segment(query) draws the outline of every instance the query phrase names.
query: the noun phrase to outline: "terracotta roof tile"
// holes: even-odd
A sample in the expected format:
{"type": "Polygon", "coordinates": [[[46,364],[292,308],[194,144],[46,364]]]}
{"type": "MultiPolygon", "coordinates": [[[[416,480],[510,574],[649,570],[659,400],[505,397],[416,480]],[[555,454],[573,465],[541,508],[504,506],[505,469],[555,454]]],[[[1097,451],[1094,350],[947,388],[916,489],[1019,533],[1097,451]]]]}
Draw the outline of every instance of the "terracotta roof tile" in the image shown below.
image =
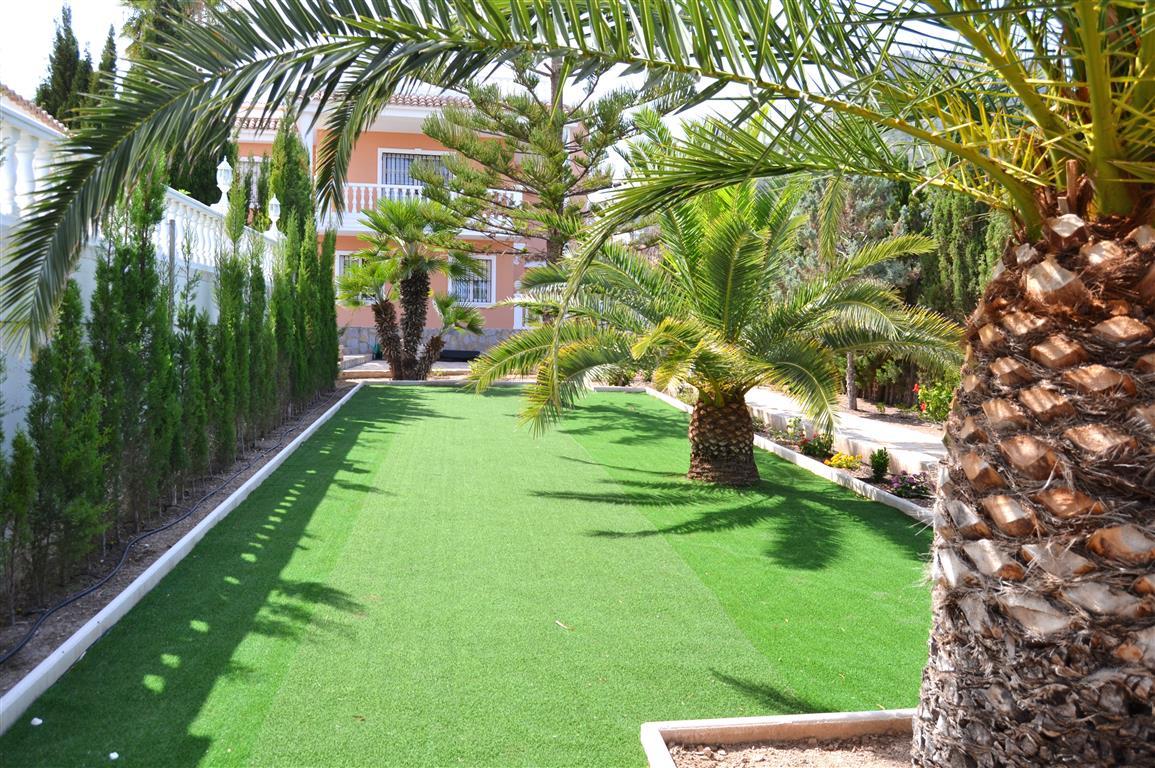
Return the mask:
{"type": "Polygon", "coordinates": [[[30,117],[46,126],[63,133],[68,133],[67,127],[46,111],[38,106],[33,102],[21,96],[10,88],[0,82],[0,99],[13,105],[30,117]]]}

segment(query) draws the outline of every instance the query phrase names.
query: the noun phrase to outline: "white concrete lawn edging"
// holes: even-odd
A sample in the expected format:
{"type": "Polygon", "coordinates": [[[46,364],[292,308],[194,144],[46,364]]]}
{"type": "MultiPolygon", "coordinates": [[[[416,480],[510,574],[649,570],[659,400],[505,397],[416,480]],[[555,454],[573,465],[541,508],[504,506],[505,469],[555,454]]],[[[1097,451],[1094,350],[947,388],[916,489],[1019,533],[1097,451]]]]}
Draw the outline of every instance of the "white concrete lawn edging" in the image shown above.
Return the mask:
{"type": "Polygon", "coordinates": [[[0,734],[4,733],[26,712],[36,699],[61,677],[121,618],[158,584],[195,546],[212,528],[238,506],[294,452],[355,395],[362,385],[357,383],[344,396],[266,463],[127,586],[124,590],[28,673],[0,699],[0,734]]]}
{"type": "MultiPolygon", "coordinates": [[[[930,525],[933,521],[933,512],[907,499],[903,499],[855,477],[846,472],[827,465],[759,435],[754,436],[754,445],[804,469],[846,488],[862,496],[896,509],[924,524],[930,525]]],[[[644,392],[686,413],[692,413],[693,407],[680,400],[650,387],[645,387],[644,392]]]]}
{"type": "Polygon", "coordinates": [[[729,745],[773,741],[793,741],[805,739],[834,740],[868,735],[911,734],[914,709],[894,709],[890,710],[691,720],[644,723],[640,728],[640,738],[650,768],[677,768],[670,754],[670,745],[729,745]]]}

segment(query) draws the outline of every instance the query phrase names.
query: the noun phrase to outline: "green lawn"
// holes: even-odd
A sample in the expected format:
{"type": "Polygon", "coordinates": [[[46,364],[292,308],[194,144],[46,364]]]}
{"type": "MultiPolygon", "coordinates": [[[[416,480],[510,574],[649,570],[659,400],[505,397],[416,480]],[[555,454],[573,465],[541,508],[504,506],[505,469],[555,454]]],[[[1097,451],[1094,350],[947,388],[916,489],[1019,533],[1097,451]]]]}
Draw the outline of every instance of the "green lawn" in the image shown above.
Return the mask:
{"type": "Polygon", "coordinates": [[[446,765],[641,766],[638,725],[650,720],[914,706],[929,624],[929,595],[922,573],[930,536],[891,508],[868,502],[769,455],[758,456],[765,482],[751,491],[713,490],[681,479],[688,462],[684,415],[644,395],[593,395],[557,429],[537,439],[517,424],[518,394],[507,389],[482,397],[445,388],[365,388],[226,520],[0,740],[3,766],[110,765],[108,753],[119,752],[118,766],[389,766],[446,765]]]}

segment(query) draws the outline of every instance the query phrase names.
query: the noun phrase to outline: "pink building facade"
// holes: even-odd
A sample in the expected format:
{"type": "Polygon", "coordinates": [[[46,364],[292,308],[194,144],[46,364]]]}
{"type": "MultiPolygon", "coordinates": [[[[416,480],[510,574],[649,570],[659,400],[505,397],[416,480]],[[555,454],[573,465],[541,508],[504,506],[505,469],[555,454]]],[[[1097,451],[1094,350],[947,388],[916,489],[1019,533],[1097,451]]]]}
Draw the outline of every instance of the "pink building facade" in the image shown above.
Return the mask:
{"type": "MultiPolygon", "coordinates": [[[[461,100],[444,96],[409,95],[396,97],[361,136],[352,152],[345,191],[345,209],[342,214],[322,213],[317,229],[337,231],[336,275],[340,276],[348,267],[352,255],[366,246],[362,238],[368,231],[362,221],[362,213],[383,198],[402,199],[421,196],[421,186],[410,174],[410,164],[416,160],[433,161],[451,151],[421,132],[423,121],[447,103],[464,104],[461,100]]],[[[480,278],[456,283],[439,274],[432,277],[433,291],[454,293],[462,301],[478,308],[486,323],[482,335],[452,334],[446,346],[447,355],[481,352],[525,327],[521,310],[498,304],[516,293],[523,272],[530,265],[528,253],[537,250],[538,244],[507,238],[496,242],[480,233],[463,231],[461,238],[476,245],[486,273],[480,278]]],[[[368,307],[354,308],[338,306],[337,312],[344,354],[363,354],[371,352],[375,341],[371,311],[368,307]]],[[[276,127],[257,133],[250,121],[242,121],[238,137],[239,155],[244,162],[259,162],[270,153],[276,127]]],[[[320,127],[309,128],[314,115],[306,112],[296,121],[302,140],[313,158],[323,132],[320,127]]],[[[426,330],[431,334],[438,326],[438,319],[431,305],[426,330]]],[[[518,200],[521,192],[507,192],[518,200]]]]}

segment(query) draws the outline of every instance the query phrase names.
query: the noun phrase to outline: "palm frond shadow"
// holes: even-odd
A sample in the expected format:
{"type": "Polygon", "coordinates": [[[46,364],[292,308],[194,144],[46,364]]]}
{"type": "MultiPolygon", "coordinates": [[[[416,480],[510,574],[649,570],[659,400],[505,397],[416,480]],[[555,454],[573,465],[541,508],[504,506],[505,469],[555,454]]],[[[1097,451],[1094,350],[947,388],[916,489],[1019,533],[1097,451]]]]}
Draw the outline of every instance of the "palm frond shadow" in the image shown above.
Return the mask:
{"type": "Polygon", "coordinates": [[[636,539],[662,535],[681,536],[716,533],[747,528],[765,528],[770,540],[764,552],[767,558],[784,567],[803,570],[822,570],[838,557],[843,542],[842,528],[846,523],[832,514],[827,500],[819,494],[778,493],[776,484],[764,481],[752,489],[738,491],[682,481],[606,480],[615,489],[604,492],[544,491],[535,494],[544,498],[627,505],[642,508],[670,508],[690,515],[679,522],[634,530],[596,530],[588,532],[590,536],[609,539],[636,539]]]}
{"type": "Polygon", "coordinates": [[[806,700],[771,686],[730,676],[715,669],[710,672],[715,679],[756,702],[768,713],[805,713],[833,711],[837,708],[825,702],[806,700]]]}

